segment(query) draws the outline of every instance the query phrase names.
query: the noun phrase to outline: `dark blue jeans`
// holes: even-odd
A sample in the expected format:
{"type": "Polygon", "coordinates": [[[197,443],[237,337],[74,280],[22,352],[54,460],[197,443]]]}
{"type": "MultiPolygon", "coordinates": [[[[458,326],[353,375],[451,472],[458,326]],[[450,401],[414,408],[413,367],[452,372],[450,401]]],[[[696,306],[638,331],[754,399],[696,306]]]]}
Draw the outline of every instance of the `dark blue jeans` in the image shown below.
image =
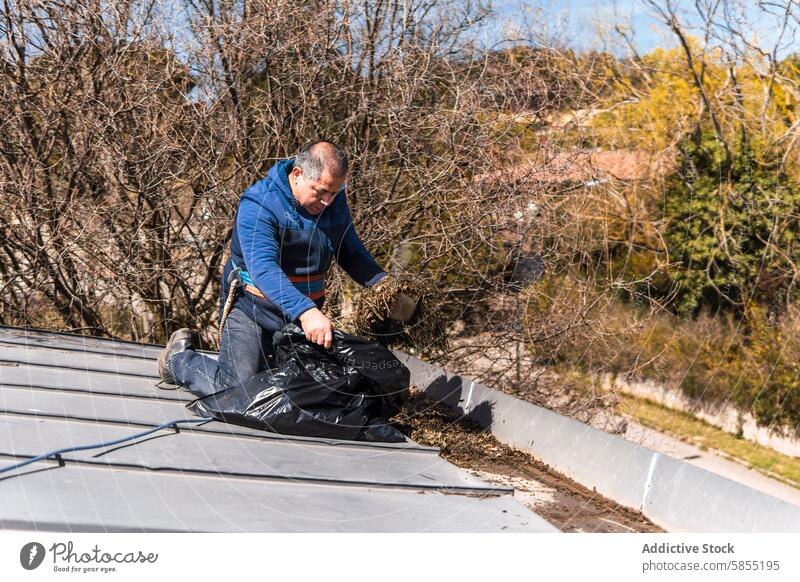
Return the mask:
{"type": "Polygon", "coordinates": [[[200,397],[242,384],[258,373],[268,369],[268,355],[272,354],[272,335],[275,330],[265,330],[238,308],[233,308],[226,321],[221,340],[219,359],[215,360],[192,350],[188,350],[173,355],[168,362],[168,366],[177,383],[186,388],[193,394],[200,397]]]}

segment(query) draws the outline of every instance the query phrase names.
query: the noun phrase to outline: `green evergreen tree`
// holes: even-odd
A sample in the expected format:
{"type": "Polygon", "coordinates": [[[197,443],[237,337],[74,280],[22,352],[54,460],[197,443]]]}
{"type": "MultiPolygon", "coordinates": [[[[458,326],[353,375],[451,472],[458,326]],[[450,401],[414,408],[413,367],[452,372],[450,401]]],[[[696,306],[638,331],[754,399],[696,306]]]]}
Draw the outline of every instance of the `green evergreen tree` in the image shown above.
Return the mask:
{"type": "Polygon", "coordinates": [[[798,256],[797,238],[800,233],[800,188],[779,168],[777,156],[768,151],[756,152],[756,145],[741,141],[733,148],[729,158],[712,132],[686,138],[681,144],[681,159],[678,169],[667,181],[663,211],[667,222],[665,237],[670,254],[669,282],[677,288],[677,309],[682,312],[695,313],[704,307],[742,312],[752,301],[772,306],[788,299],[788,294],[794,294],[796,285],[793,275],[798,256]]]}

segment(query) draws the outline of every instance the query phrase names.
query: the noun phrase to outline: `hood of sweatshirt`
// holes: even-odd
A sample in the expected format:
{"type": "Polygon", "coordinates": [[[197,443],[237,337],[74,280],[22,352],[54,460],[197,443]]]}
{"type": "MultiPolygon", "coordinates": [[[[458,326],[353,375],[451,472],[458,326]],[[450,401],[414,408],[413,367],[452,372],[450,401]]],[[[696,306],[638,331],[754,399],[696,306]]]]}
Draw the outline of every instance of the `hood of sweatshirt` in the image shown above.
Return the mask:
{"type": "MultiPolygon", "coordinates": [[[[305,223],[329,222],[326,220],[319,220],[325,218],[329,218],[338,213],[345,197],[341,194],[336,197],[331,205],[326,208],[318,215],[313,215],[306,211],[297,201],[292,192],[288,177],[294,165],[294,158],[279,161],[270,168],[267,175],[268,186],[264,190],[267,199],[270,191],[278,193],[283,209],[301,217],[305,223]]],[[[261,200],[262,205],[269,206],[271,201],[274,205],[274,200],[261,200]]]]}

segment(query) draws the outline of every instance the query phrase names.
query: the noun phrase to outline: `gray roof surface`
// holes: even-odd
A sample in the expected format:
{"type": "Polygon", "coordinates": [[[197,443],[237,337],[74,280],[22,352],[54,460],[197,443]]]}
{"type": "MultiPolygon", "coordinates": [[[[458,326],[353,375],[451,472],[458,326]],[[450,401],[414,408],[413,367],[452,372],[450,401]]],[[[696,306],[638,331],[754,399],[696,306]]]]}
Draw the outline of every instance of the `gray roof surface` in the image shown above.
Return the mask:
{"type": "MultiPolygon", "coordinates": [[[[214,421],[198,424],[181,424],[116,446],[63,454],[64,463],[46,459],[0,475],[0,527],[7,529],[62,531],[465,531],[557,531],[551,525],[514,499],[511,490],[491,485],[441,459],[436,449],[413,443],[370,443],[280,435],[214,421]]],[[[184,406],[194,398],[183,390],[159,390],[155,360],[161,347],[60,333],[0,327],[0,468],[60,448],[112,441],[176,419],[198,419],[184,406]]]]}

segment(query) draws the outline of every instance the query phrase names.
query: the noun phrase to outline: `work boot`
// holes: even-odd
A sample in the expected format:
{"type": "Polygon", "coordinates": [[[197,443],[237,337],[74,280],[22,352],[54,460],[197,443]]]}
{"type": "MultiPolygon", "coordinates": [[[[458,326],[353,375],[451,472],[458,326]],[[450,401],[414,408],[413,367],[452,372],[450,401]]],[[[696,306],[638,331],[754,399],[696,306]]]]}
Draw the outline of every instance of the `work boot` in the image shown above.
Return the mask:
{"type": "Polygon", "coordinates": [[[176,384],[175,378],[170,371],[167,364],[172,355],[185,351],[189,349],[194,350],[192,330],[185,328],[181,328],[171,334],[170,338],[164,349],[159,356],[158,361],[158,371],[162,380],[166,383],[172,384],[176,384]]]}

